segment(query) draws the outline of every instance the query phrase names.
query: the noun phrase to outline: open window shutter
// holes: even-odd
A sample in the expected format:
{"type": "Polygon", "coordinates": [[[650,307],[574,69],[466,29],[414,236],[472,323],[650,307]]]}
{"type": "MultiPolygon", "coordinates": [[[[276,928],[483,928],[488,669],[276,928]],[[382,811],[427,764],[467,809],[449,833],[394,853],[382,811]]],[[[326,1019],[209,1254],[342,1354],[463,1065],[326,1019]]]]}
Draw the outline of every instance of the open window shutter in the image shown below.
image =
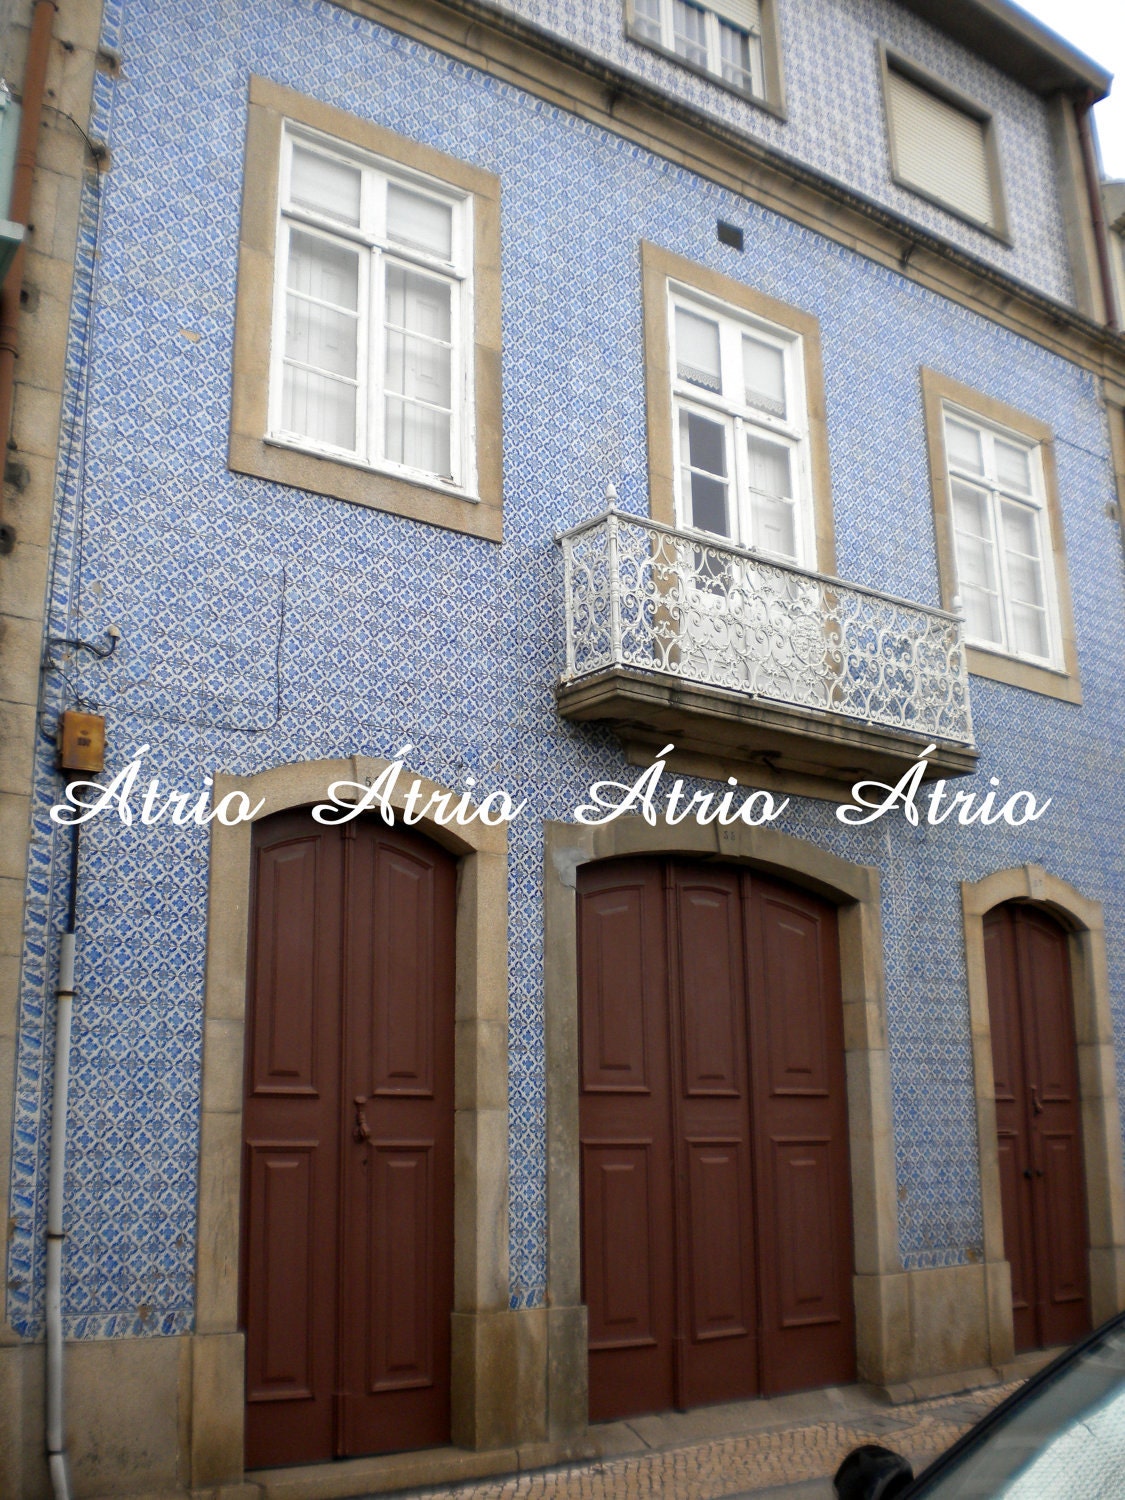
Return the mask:
{"type": "Polygon", "coordinates": [[[706,0],[707,8],[724,20],[728,21],[746,31],[757,33],[760,29],[760,0],[706,0]]]}
{"type": "Polygon", "coordinates": [[[982,223],[993,224],[995,217],[983,123],[946,102],[892,69],[888,76],[889,107],[893,122],[895,163],[898,175],[906,182],[982,223]]]}

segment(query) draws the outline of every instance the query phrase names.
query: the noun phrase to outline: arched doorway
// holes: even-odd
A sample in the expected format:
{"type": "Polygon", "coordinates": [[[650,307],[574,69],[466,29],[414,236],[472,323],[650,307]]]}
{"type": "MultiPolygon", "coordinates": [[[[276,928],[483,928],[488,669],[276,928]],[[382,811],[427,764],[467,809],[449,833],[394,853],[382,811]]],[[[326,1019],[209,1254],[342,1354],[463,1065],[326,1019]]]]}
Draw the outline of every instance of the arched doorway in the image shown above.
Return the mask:
{"type": "Polygon", "coordinates": [[[1068,930],[1046,910],[1028,903],[1008,902],[985,913],[983,923],[996,1109],[996,1125],[1005,1254],[1011,1268],[1014,1350],[1018,1352],[1072,1342],[1090,1327],[1086,1191],[1068,930]]]}
{"type": "Polygon", "coordinates": [[[836,907],[754,869],[666,857],[611,859],[582,866],[577,875],[578,990],[583,1292],[589,1318],[591,1420],[846,1382],[856,1377],[848,1122],[836,907]]]}
{"type": "Polygon", "coordinates": [[[243,1130],[241,1320],[246,1332],[246,1464],[249,1468],[436,1445],[450,1439],[450,1316],[453,1304],[455,858],[420,835],[365,817],[340,826],[321,826],[299,807],[255,822],[243,1130]]]}
{"type": "MultiPolygon", "coordinates": [[[[996,1067],[1011,1072],[993,1035],[993,1005],[984,926],[993,910],[1012,905],[1053,921],[1051,943],[1058,953],[1060,931],[1064,934],[1070,1010],[1071,1044],[1081,1122],[1079,1163],[1085,1201],[1084,1236],[1089,1321],[1095,1326],[1125,1306],[1125,1188],[1104,913],[1101,905],[1042,867],[1030,863],[993,873],[961,887],[979,1145],[984,1259],[992,1290],[990,1335],[992,1364],[1010,1360],[1014,1344],[1013,1280],[1019,1274],[1009,1261],[1010,1243],[1002,1182],[999,1123],[1005,1107],[998,1085],[1011,1083],[995,1077],[996,1067]]],[[[1042,1104],[1042,1078],[1024,1077],[1027,1099],[1032,1081],[1042,1104]]],[[[1042,1165],[1011,1157],[1023,1183],[1022,1170],[1042,1165]]]]}

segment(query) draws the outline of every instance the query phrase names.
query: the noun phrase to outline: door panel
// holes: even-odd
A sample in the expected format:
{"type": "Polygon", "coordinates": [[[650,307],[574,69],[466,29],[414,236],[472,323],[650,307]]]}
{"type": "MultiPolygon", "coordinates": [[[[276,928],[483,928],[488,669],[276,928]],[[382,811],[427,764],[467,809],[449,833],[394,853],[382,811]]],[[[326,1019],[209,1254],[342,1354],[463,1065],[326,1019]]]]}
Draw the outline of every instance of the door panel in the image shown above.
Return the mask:
{"type": "Polygon", "coordinates": [[[313,1145],[282,1147],[252,1140],[249,1144],[250,1200],[257,1210],[251,1218],[250,1263],[260,1269],[250,1288],[250,1320],[264,1331],[248,1350],[247,1371],[248,1396],[253,1400],[309,1400],[313,1397],[312,1326],[315,1305],[312,1273],[316,1259],[314,1242],[313,1145]],[[271,1252],[283,1244],[288,1250],[283,1258],[271,1252]]]}
{"type": "Polygon", "coordinates": [[[640,858],[585,867],[578,882],[584,1296],[589,1309],[591,1420],[732,1399],[854,1378],[849,1181],[835,913],[825,903],[735,868],[640,858]]]}
{"type": "Polygon", "coordinates": [[[337,1231],[340,1132],[338,1078],[343,879],[343,847],[338,835],[316,829],[305,812],[269,818],[254,828],[254,911],[250,947],[248,1040],[244,1116],[242,1267],[241,1290],[247,1354],[246,1464],[250,1467],[331,1457],[335,1449],[336,1336],[334,1319],[338,1288],[337,1231]]]}
{"type": "Polygon", "coordinates": [[[650,861],[637,860],[584,870],[578,889],[578,954],[582,1088],[580,1099],[581,1181],[584,1299],[588,1308],[590,1349],[589,1408],[592,1421],[605,1420],[622,1412],[668,1409],[675,1401],[674,1370],[675,1305],[672,1179],[673,1175],[664,890],[660,869],[650,861]]]}
{"type": "Polygon", "coordinates": [[[584,918],[582,956],[585,1004],[582,1034],[582,1088],[586,1091],[648,1091],[645,1036],[646,1008],[644,955],[646,936],[645,886],[639,882],[602,893],[583,906],[584,918]]]}
{"type": "Polygon", "coordinates": [[[822,991],[822,958],[819,939],[819,914],[795,908],[790,899],[762,898],[763,992],[776,1000],[763,1009],[770,1096],[776,1098],[787,1093],[827,1097],[829,1090],[828,1038],[823,1014],[827,1000],[822,991]]]}
{"type": "Polygon", "coordinates": [[[254,1092],[315,1093],[318,1060],[316,999],[318,984],[316,945],[308,936],[316,932],[320,841],[315,838],[302,838],[262,852],[258,874],[259,921],[255,965],[258,982],[271,1000],[254,1008],[253,1043],[254,1092]]]}
{"type": "Polygon", "coordinates": [[[453,977],[455,865],[444,851],[371,820],[319,829],[301,809],[256,823],[246,1084],[242,1314],[247,1333],[246,1467],[303,1462],[442,1443],[449,1438],[449,1318],[452,1305],[453,977]]]}
{"type": "Polygon", "coordinates": [[[1024,1177],[1028,1167],[1025,1155],[1025,1141],[1020,1135],[1010,1131],[998,1132],[1000,1182],[1006,1254],[1010,1264],[1015,1345],[1017,1349],[1033,1347],[1035,1340],[1035,1274],[1030,1186],[1024,1177]]]}
{"type": "Polygon", "coordinates": [[[718,1095],[736,1097],[744,1090],[744,1004],[738,887],[735,878],[720,886],[712,875],[702,880],[680,873],[676,886],[676,932],[679,954],[680,1021],[682,1034],[683,1092],[687,1098],[718,1095]]]}
{"type": "Polygon", "coordinates": [[[433,1380],[433,1334],[434,1330],[432,1272],[433,1246],[433,1142],[403,1143],[374,1142],[371,1159],[374,1190],[368,1229],[375,1247],[367,1345],[372,1352],[367,1392],[397,1390],[429,1385],[433,1380]],[[394,1226],[393,1234],[376,1234],[380,1225],[394,1226]]]}
{"type": "Polygon", "coordinates": [[[755,1058],[754,1091],[758,1136],[762,1285],[762,1366],[764,1387],[772,1393],[808,1387],[810,1369],[818,1371],[818,1384],[839,1384],[854,1378],[855,1351],[851,1288],[853,1261],[843,1023],[835,910],[816,897],[755,878],[750,883],[747,926],[751,958],[751,993],[762,1001],[751,1005],[751,1055],[755,1058]]]}
{"type": "Polygon", "coordinates": [[[584,1143],[583,1166],[591,1242],[600,1252],[587,1268],[587,1293],[590,1347],[623,1348],[654,1345],[652,1266],[649,1251],[652,1221],[649,1166],[652,1141],[608,1144],[584,1143]]]}
{"type": "Polygon", "coordinates": [[[830,1236],[810,1234],[807,1227],[816,1222],[821,1206],[833,1201],[829,1140],[774,1140],[773,1144],[777,1242],[779,1249],[778,1305],[780,1322],[783,1328],[838,1321],[841,1316],[830,1236]]]}
{"type": "Polygon", "coordinates": [[[1031,905],[1013,904],[993,909],[984,919],[985,951],[993,1051],[1005,1253],[1012,1267],[1014,1334],[1017,1351],[1073,1341],[1089,1328],[1084,1172],[1067,935],[1054,919],[1031,905]]]}
{"type": "MultiPolygon", "coordinates": [[[[434,949],[434,871],[428,862],[380,842],[376,851],[374,913],[378,919],[379,942],[374,957],[376,988],[382,1003],[373,1007],[371,1087],[373,1095],[433,1095],[434,949]]],[[[362,923],[367,910],[365,901],[357,916],[362,923]]]]}
{"type": "Polygon", "coordinates": [[[341,1236],[346,1274],[341,1296],[341,1450],[357,1454],[439,1445],[450,1440],[449,1357],[453,1283],[453,1092],[455,861],[439,847],[373,820],[359,822],[349,850],[342,1074],[347,1131],[341,1236]],[[371,1134],[369,1141],[356,1141],[357,1109],[371,1134]],[[370,1330],[364,1340],[347,1337],[351,1326],[370,1330]]]}
{"type": "Polygon", "coordinates": [[[1073,1232],[1075,1223],[1081,1224],[1085,1206],[1082,1193],[1083,1169],[1073,1134],[1053,1135],[1044,1132],[1041,1139],[1041,1158],[1044,1174],[1041,1186],[1046,1209],[1046,1240],[1048,1255],[1046,1271],[1046,1301],[1050,1307],[1082,1301],[1086,1293],[1085,1238],[1073,1232]]]}
{"type": "Polygon", "coordinates": [[[747,1002],[741,883],[737,869],[673,862],[665,871],[671,1034],[680,1038],[679,1088],[670,1099],[677,1168],[673,1186],[675,1217],[671,1230],[677,1266],[679,1361],[676,1402],[681,1407],[754,1396],[760,1391],[751,1124],[747,1056],[747,1002]]]}
{"type": "Polygon", "coordinates": [[[744,1183],[748,1178],[745,1161],[746,1141],[688,1140],[688,1216],[692,1281],[692,1337],[697,1340],[747,1336],[754,1323],[742,1231],[745,1218],[744,1183]]]}

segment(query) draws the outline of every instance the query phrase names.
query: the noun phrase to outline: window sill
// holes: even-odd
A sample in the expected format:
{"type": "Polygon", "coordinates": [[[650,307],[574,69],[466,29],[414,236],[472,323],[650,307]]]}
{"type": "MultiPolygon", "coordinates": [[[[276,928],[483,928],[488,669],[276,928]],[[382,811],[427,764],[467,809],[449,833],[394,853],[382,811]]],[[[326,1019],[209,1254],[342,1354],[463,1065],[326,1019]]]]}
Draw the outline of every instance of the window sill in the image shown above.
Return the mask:
{"type": "Polygon", "coordinates": [[[304,491],[395,514],[424,523],[498,542],[502,540],[502,515],[500,497],[474,496],[424,480],[376,469],[332,455],[324,454],[274,438],[257,437],[231,428],[227,465],[231,470],[304,491]]]}
{"type": "Polygon", "coordinates": [[[437,475],[396,467],[391,464],[371,464],[357,457],[271,432],[263,440],[267,446],[278,448],[339,464],[373,476],[380,476],[416,485],[473,504],[481,502],[479,495],[437,475]]]}
{"type": "Polygon", "coordinates": [[[965,213],[945,200],[918,187],[892,170],[890,176],[896,186],[927,203],[938,208],[948,215],[1009,249],[1014,248],[1014,243],[1010,235],[1004,230],[983,222],[965,213]]]}
{"type": "Polygon", "coordinates": [[[1046,667],[1004,653],[966,643],[966,662],[969,675],[990,679],[1078,705],[1082,703],[1081,687],[1076,675],[1061,668],[1046,667]]]}
{"type": "Polygon", "coordinates": [[[675,64],[686,71],[712,84],[716,87],[771,115],[783,123],[787,122],[787,114],[783,107],[769,99],[754,94],[730,82],[719,75],[686,59],[679,54],[645,37],[632,27],[626,24],[625,33],[627,40],[675,64]]]}

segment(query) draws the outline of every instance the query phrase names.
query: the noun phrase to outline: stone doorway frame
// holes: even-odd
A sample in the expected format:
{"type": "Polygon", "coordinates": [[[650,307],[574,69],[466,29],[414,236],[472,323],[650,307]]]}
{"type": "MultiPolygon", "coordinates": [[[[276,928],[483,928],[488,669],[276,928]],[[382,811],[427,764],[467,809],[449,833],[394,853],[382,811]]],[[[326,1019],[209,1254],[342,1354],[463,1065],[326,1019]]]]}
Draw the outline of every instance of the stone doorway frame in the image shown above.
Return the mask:
{"type": "Polygon", "coordinates": [[[1013,1339],[1010,1269],[1004,1251],[991,1031],[985,961],[983,918],[988,911],[1008,901],[1025,901],[1036,904],[1060,921],[1069,934],[1069,952],[1077,1053],[1087,1207],[1088,1260],[1092,1322],[1095,1326],[1125,1307],[1125,1179],[1102,903],[1084,897],[1065,881],[1034,864],[1024,864],[961,885],[976,1103],[985,1265],[1006,1286],[1005,1296],[992,1299],[994,1364],[1012,1359],[1013,1339]]]}
{"type": "MultiPolygon", "coordinates": [[[[455,1279],[451,1370],[453,1443],[471,1449],[496,1449],[545,1437],[545,1310],[508,1311],[508,1120],[507,829],[481,825],[442,827],[427,817],[417,829],[457,856],[455,1060],[455,1279]]],[[[192,1489],[242,1482],[244,1473],[245,1340],[238,1326],[244,1038],[252,847],[249,822],[230,827],[211,823],[197,1225],[196,1318],[192,1342],[189,1452],[192,1489]]],[[[328,787],[339,780],[370,786],[389,761],[356,756],[276,766],[247,777],[215,776],[214,802],[235,790],[263,805],[257,817],[327,800],[328,787]]],[[[401,811],[404,791],[417,778],[425,798],[448,790],[404,767],[389,803],[401,811]]]]}
{"type": "Polygon", "coordinates": [[[925,1360],[914,1315],[914,1277],[903,1272],[899,1249],[896,1180],[892,1134],[879,871],[851,863],[812,844],[769,828],[702,826],[694,821],[652,826],[632,814],[599,827],[545,822],[544,899],[545,1038],[547,1083],[548,1299],[551,1307],[579,1310],[555,1371],[572,1419],[585,1418],[587,1403],[587,1354],[584,1309],[581,1304],[581,1249],[578,1103],[579,1089],[576,870],[585,863],[630,855],[676,855],[748,864],[828,898],[838,909],[848,1108],[855,1266],[854,1285],[858,1378],[882,1385],[904,1380],[925,1360]]]}

